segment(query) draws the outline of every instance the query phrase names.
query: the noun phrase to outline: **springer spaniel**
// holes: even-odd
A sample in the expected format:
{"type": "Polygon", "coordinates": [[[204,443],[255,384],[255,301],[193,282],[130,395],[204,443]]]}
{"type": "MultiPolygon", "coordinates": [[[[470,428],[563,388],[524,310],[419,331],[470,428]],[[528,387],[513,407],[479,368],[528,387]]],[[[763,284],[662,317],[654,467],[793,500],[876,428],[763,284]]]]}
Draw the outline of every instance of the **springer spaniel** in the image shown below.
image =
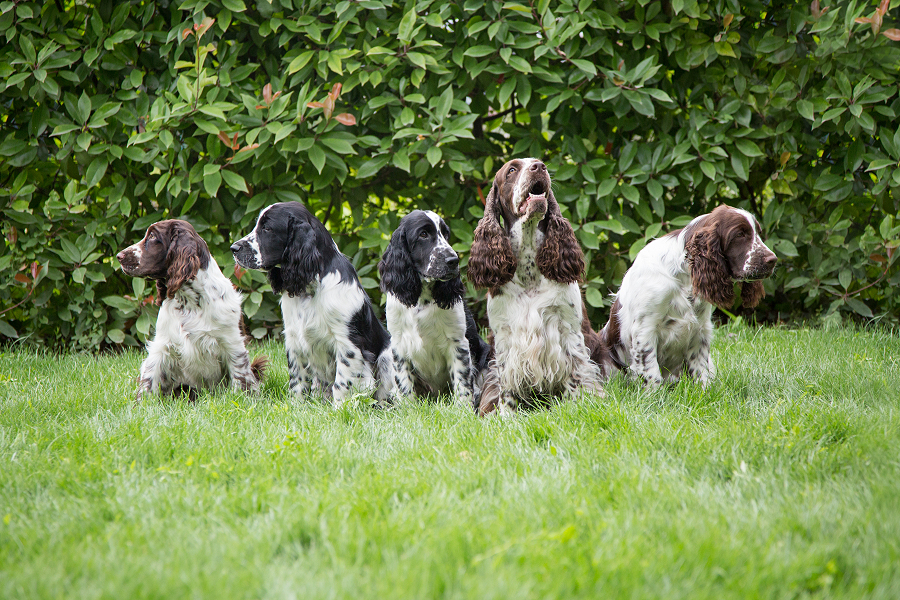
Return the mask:
{"type": "Polygon", "coordinates": [[[750,212],[722,205],[708,214],[695,218],[685,227],[653,241],[640,251],[624,277],[611,310],[610,320],[600,332],[602,340],[611,350],[611,358],[619,368],[641,376],[654,388],[665,381],[678,381],[684,368],[705,387],[715,375],[715,367],[709,352],[714,330],[711,317],[714,306],[729,308],[735,299],[734,282],[741,282],[741,296],[744,307],[755,307],[764,295],[762,280],[772,274],[778,258],[761,240],[759,224],[750,212]]]}
{"type": "Polygon", "coordinates": [[[341,253],[323,224],[299,201],[272,204],[262,210],[252,232],[231,246],[235,261],[245,268],[265,270],[274,293],[279,293],[285,327],[285,340],[291,392],[302,396],[312,391],[323,391],[338,408],[352,391],[375,390],[375,399],[380,403],[388,398],[391,382],[390,337],[378,319],[349,259],[341,253]]]}
{"type": "Polygon", "coordinates": [[[402,219],[380,261],[381,289],[387,295],[386,306],[387,325],[390,332],[394,371],[395,394],[409,398],[413,393],[432,394],[450,390],[459,402],[471,410],[480,391],[480,375],[487,365],[490,348],[480,337],[473,317],[463,299],[464,290],[459,271],[459,257],[448,242],[450,228],[435,212],[416,210],[402,219]]]}
{"type": "Polygon", "coordinates": [[[576,393],[579,388],[602,395],[603,371],[591,358],[593,350],[586,345],[585,333],[590,332],[594,344],[597,340],[586,319],[579,283],[585,265],[583,255],[570,224],[562,215],[551,189],[551,180],[545,165],[536,158],[509,160],[496,174],[486,203],[484,216],[476,229],[468,267],[468,279],[478,288],[488,288],[487,314],[494,337],[495,357],[485,378],[479,412],[483,415],[498,407],[500,414],[508,414],[516,410],[520,401],[528,403],[536,396],[543,400],[576,393]]]}
{"type": "Polygon", "coordinates": [[[199,389],[211,388],[228,378],[234,387],[247,391],[256,392],[267,361],[264,356],[250,362],[242,333],[241,295],[221,272],[204,241],[187,221],[166,220],[151,225],[141,241],[119,252],[116,257],[126,275],[156,280],[157,292],[156,303],[161,306],[156,325],[156,335],[148,346],[148,355],[141,365],[137,400],[146,392],[168,394],[185,391],[194,400],[199,389]]]}

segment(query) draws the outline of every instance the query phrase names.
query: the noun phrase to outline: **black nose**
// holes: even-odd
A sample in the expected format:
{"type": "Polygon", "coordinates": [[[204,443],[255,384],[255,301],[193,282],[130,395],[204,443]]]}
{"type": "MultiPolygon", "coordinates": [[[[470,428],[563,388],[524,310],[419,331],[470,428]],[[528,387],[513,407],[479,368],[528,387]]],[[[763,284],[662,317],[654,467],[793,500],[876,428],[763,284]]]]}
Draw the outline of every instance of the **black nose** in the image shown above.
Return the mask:
{"type": "Polygon", "coordinates": [[[232,252],[232,253],[236,253],[240,251],[241,247],[241,243],[239,242],[235,242],[237,243],[232,244],[230,248],[232,252]]]}
{"type": "Polygon", "coordinates": [[[529,170],[537,172],[546,170],[546,166],[542,162],[538,161],[533,163],[530,165],[529,170]]]}
{"type": "Polygon", "coordinates": [[[445,260],[447,267],[452,270],[458,269],[459,264],[459,260],[458,256],[448,256],[445,260]]]}

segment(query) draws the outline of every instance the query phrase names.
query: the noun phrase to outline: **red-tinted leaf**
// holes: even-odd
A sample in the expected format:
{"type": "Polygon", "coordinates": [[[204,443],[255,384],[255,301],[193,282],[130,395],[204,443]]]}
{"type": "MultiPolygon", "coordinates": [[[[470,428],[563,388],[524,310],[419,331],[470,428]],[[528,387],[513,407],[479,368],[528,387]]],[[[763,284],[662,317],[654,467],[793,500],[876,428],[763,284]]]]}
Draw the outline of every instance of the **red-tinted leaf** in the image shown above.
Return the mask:
{"type": "Polygon", "coordinates": [[[203,19],[200,25],[199,34],[200,36],[204,35],[215,22],[215,18],[207,17],[203,19]]]}
{"type": "Polygon", "coordinates": [[[725,29],[728,29],[729,26],[733,20],[734,16],[733,14],[729,13],[730,14],[726,14],[723,20],[723,24],[725,29]]]}
{"type": "Polygon", "coordinates": [[[237,141],[238,135],[238,133],[235,133],[232,140],[231,141],[230,147],[234,150],[236,150],[240,147],[237,141]]]}
{"type": "Polygon", "coordinates": [[[249,150],[259,147],[259,143],[253,143],[238,150],[238,152],[243,152],[249,150]]]}
{"type": "Polygon", "coordinates": [[[783,152],[780,157],[780,163],[782,167],[787,163],[791,156],[791,152],[783,152]]]}
{"type": "Polygon", "coordinates": [[[323,104],[320,102],[315,101],[317,102],[308,102],[307,105],[308,108],[323,108],[323,104]]]}
{"type": "Polygon", "coordinates": [[[819,0],[813,0],[810,6],[810,11],[812,15],[816,19],[818,19],[820,15],[819,0]]]}
{"type": "Polygon", "coordinates": [[[621,59],[618,64],[617,66],[617,70],[621,71],[623,68],[625,64],[624,59],[621,59]]]}
{"type": "Polygon", "coordinates": [[[612,142],[607,142],[607,143],[605,147],[605,154],[607,155],[611,155],[613,151],[614,147],[612,142]]]}
{"type": "Polygon", "coordinates": [[[326,119],[326,120],[330,120],[333,112],[334,106],[334,100],[329,94],[324,101],[323,106],[323,113],[326,119]]]}
{"type": "Polygon", "coordinates": [[[244,269],[237,264],[235,264],[234,269],[234,274],[238,281],[238,283],[246,272],[245,269],[244,269]]]}
{"type": "Polygon", "coordinates": [[[265,105],[256,105],[255,108],[259,110],[267,108],[265,105]]]}
{"type": "Polygon", "coordinates": [[[277,91],[279,92],[275,92],[273,96],[273,100],[278,98],[281,94],[281,91],[277,91]]]}
{"type": "Polygon", "coordinates": [[[870,259],[876,262],[884,263],[888,260],[883,256],[879,254],[870,254],[870,259]]]}
{"type": "Polygon", "coordinates": [[[201,26],[200,24],[195,24],[193,27],[194,31],[199,31],[201,26]]]}
{"type": "Polygon", "coordinates": [[[335,115],[334,119],[342,124],[347,126],[351,126],[356,124],[356,119],[352,114],[346,113],[342,113],[338,115],[335,115]]]}
{"type": "Polygon", "coordinates": [[[29,283],[30,280],[27,274],[23,273],[17,273],[14,277],[15,280],[25,284],[29,283]]]}
{"type": "Polygon", "coordinates": [[[476,189],[479,197],[483,205],[486,205],[486,201],[481,188],[480,186],[477,186],[476,189]]]}
{"type": "Polygon", "coordinates": [[[7,236],[8,242],[9,240],[10,245],[15,245],[17,240],[17,230],[15,226],[11,226],[7,236]]]}
{"type": "Polygon", "coordinates": [[[231,149],[232,145],[228,136],[228,135],[223,132],[219,131],[218,133],[218,137],[222,143],[229,147],[231,149]]]}
{"type": "Polygon", "coordinates": [[[335,83],[333,86],[331,91],[329,95],[335,102],[340,95],[342,84],[340,83],[335,83]]]}
{"type": "Polygon", "coordinates": [[[894,41],[900,41],[900,29],[892,28],[886,30],[882,32],[883,35],[894,41]]]}
{"type": "Polygon", "coordinates": [[[36,279],[38,275],[39,275],[43,268],[39,263],[35,261],[31,265],[31,269],[32,279],[36,279]]]}
{"type": "Polygon", "coordinates": [[[868,17],[857,17],[855,20],[856,23],[872,23],[872,19],[868,17]]]}
{"type": "Polygon", "coordinates": [[[270,83],[267,83],[263,89],[263,97],[266,105],[270,105],[273,99],[272,94],[272,87],[270,83]]]}
{"type": "Polygon", "coordinates": [[[192,29],[188,28],[187,28],[183,30],[182,34],[182,38],[183,40],[193,33],[192,29]]]}
{"type": "Polygon", "coordinates": [[[881,0],[879,7],[876,11],[879,15],[883,17],[887,13],[890,4],[890,0],[881,0]]]}

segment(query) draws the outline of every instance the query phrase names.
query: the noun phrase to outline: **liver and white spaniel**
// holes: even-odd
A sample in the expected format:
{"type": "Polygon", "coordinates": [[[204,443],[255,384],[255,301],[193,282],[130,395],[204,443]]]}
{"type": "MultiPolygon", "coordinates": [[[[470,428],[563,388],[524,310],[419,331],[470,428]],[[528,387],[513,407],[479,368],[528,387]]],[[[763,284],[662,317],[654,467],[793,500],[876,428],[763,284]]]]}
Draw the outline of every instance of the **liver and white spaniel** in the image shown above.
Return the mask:
{"type": "Polygon", "coordinates": [[[433,212],[417,210],[402,218],[378,266],[381,277],[381,288],[387,295],[386,305],[387,325],[390,332],[396,395],[403,397],[419,394],[453,393],[458,402],[471,411],[480,392],[481,374],[487,364],[491,348],[480,338],[474,318],[464,302],[464,290],[459,271],[459,257],[448,242],[449,229],[443,219],[433,212]]]}
{"type": "Polygon", "coordinates": [[[515,411],[520,402],[529,403],[536,398],[544,401],[564,395],[572,395],[580,388],[601,394],[603,375],[599,366],[590,359],[592,351],[586,344],[585,332],[593,333],[586,321],[579,284],[585,265],[583,255],[570,224],[562,215],[552,192],[549,172],[540,160],[527,158],[508,161],[496,174],[486,203],[484,216],[476,229],[468,267],[468,278],[477,288],[488,288],[487,312],[494,339],[495,357],[485,378],[480,405],[482,415],[498,407],[501,414],[515,411]]]}
{"type": "Polygon", "coordinates": [[[188,221],[166,220],[151,225],[142,240],[118,253],[117,258],[125,274],[157,280],[157,303],[161,306],[157,320],[155,336],[148,346],[148,355],[141,365],[138,392],[138,400],[145,392],[168,394],[185,391],[194,399],[199,389],[210,388],[229,378],[234,387],[247,391],[257,391],[266,360],[263,356],[250,362],[241,330],[241,295],[221,272],[204,242],[188,221]]]}
{"type": "Polygon", "coordinates": [[[741,282],[741,296],[744,307],[754,307],[764,295],[762,280],[772,274],[778,258],[761,240],[759,224],[750,212],[722,205],[708,214],[695,218],[685,227],[653,241],[640,251],[624,277],[612,308],[609,321],[600,333],[603,340],[611,349],[611,358],[618,366],[644,378],[653,387],[667,381],[678,381],[685,367],[705,387],[716,372],[710,353],[713,330],[711,316],[714,306],[730,308],[735,298],[734,282],[741,282]]]}
{"type": "Polygon", "coordinates": [[[391,382],[390,337],[378,319],[349,259],[341,253],[323,224],[299,202],[276,203],[263,209],[252,232],[230,246],[236,261],[242,267],[265,270],[273,291],[281,294],[281,304],[285,328],[285,338],[291,393],[303,396],[311,391],[323,391],[338,408],[350,393],[374,390],[375,399],[380,402],[388,398],[391,382]]]}

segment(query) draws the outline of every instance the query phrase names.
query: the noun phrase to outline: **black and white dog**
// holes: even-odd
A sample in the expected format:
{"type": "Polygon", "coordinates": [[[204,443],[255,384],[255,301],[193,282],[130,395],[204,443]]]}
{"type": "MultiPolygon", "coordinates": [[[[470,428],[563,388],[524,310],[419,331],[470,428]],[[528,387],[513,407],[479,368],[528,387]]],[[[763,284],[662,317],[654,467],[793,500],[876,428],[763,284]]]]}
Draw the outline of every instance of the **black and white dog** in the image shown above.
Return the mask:
{"type": "Polygon", "coordinates": [[[386,309],[388,329],[390,333],[394,370],[395,394],[406,398],[414,393],[432,395],[450,391],[460,404],[471,410],[480,394],[481,374],[489,362],[490,348],[479,336],[476,324],[463,299],[464,288],[459,274],[459,257],[448,242],[449,230],[443,219],[433,212],[417,210],[402,218],[378,266],[381,279],[381,290],[387,294],[386,309]]]}
{"type": "Polygon", "coordinates": [[[236,261],[242,267],[265,270],[274,293],[282,293],[281,304],[285,328],[285,341],[292,394],[303,395],[313,390],[322,390],[338,408],[352,391],[375,390],[375,399],[380,403],[388,398],[391,385],[390,337],[378,319],[351,263],[339,250],[323,224],[300,202],[276,203],[263,209],[252,232],[230,246],[236,261]]]}

